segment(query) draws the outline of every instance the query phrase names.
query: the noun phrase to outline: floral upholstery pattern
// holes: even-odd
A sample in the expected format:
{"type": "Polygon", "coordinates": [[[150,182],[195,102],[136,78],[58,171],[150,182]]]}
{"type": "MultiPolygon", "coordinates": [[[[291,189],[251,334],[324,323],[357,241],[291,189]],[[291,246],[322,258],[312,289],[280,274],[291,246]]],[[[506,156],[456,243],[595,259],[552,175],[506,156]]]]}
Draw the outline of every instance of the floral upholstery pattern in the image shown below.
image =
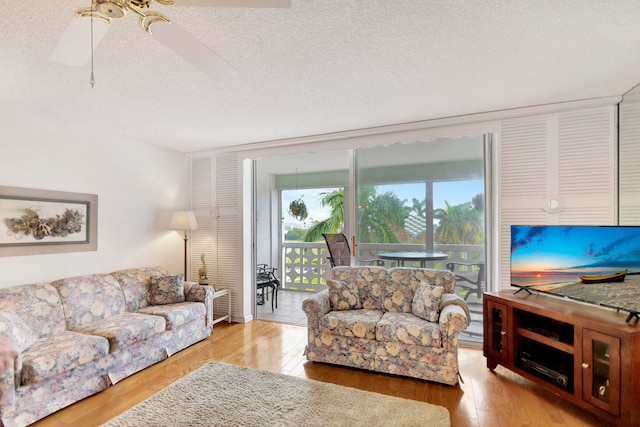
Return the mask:
{"type": "Polygon", "coordinates": [[[204,303],[188,302],[166,305],[150,306],[146,307],[137,311],[137,313],[154,315],[163,317],[165,320],[167,329],[174,329],[192,321],[200,321],[204,324],[206,309],[204,303]]]}
{"type": "Polygon", "coordinates": [[[440,382],[446,384],[453,385],[457,383],[458,377],[458,367],[457,352],[450,352],[446,351],[442,348],[428,348],[417,346],[410,346],[394,343],[387,343],[383,346],[379,346],[375,357],[376,371],[399,375],[407,376],[440,382]]]}
{"type": "Polygon", "coordinates": [[[412,313],[422,319],[432,322],[437,322],[439,315],[439,308],[442,298],[444,288],[441,286],[437,286],[424,283],[426,282],[421,282],[419,287],[415,294],[412,304],[412,313]]]}
{"type": "Polygon", "coordinates": [[[332,311],[328,313],[320,319],[320,328],[330,334],[349,337],[353,337],[371,339],[375,339],[376,335],[376,324],[381,319],[383,312],[376,310],[361,310],[332,311]]]}
{"type": "MultiPolygon", "coordinates": [[[[308,360],[329,363],[406,376],[455,385],[458,380],[458,334],[468,326],[464,300],[454,295],[455,278],[449,271],[417,268],[396,268],[388,270],[377,266],[361,266],[357,267],[336,267],[331,270],[329,279],[357,284],[362,309],[336,310],[332,308],[329,289],[303,300],[303,308],[308,318],[308,343],[304,352],[308,360]],[[449,304],[445,306],[439,302],[427,305],[436,312],[433,323],[419,317],[412,313],[414,298],[422,283],[434,295],[440,292],[449,294],[449,304]]],[[[432,314],[425,305],[424,310],[428,318],[432,314]]]]}
{"type": "Polygon", "coordinates": [[[358,309],[362,308],[357,285],[355,282],[343,282],[343,281],[328,279],[327,283],[331,305],[333,310],[341,310],[358,309]]]}
{"type": "Polygon", "coordinates": [[[124,313],[104,320],[95,322],[82,327],[77,328],[76,331],[86,334],[101,336],[105,338],[109,341],[110,352],[114,352],[133,344],[139,342],[146,340],[154,335],[162,333],[166,328],[166,323],[164,317],[135,313],[124,313]]]}
{"type": "Polygon", "coordinates": [[[12,311],[8,309],[0,310],[0,334],[6,337],[12,341],[16,351],[20,353],[27,349],[37,339],[30,327],[18,316],[12,311]]]}
{"type": "Polygon", "coordinates": [[[149,302],[153,305],[173,304],[185,301],[184,284],[184,274],[173,276],[168,276],[152,277],[150,281],[149,294],[149,302]]]}
{"type": "Polygon", "coordinates": [[[371,370],[374,370],[375,341],[367,339],[341,336],[324,332],[318,335],[313,334],[314,346],[307,346],[306,355],[309,360],[313,360],[371,370]]]}
{"type": "Polygon", "coordinates": [[[184,282],[185,302],[153,306],[149,305],[149,287],[151,278],[169,274],[162,266],[125,270],[108,275],[98,274],[67,278],[51,283],[24,285],[0,289],[0,334],[7,334],[27,348],[19,352],[8,370],[0,374],[0,417],[6,427],[23,427],[73,403],[105,389],[125,378],[209,336],[212,330],[213,304],[213,289],[190,282],[184,282]],[[29,328],[36,339],[27,347],[29,328]]]}
{"type": "Polygon", "coordinates": [[[105,338],[69,331],[65,331],[47,338],[36,341],[27,351],[22,353],[23,367],[20,385],[27,385],[37,383],[52,377],[71,370],[81,365],[87,364],[106,356],[109,351],[109,343],[105,338]]]}
{"type": "Polygon", "coordinates": [[[212,326],[214,313],[213,312],[213,303],[214,289],[209,286],[202,286],[192,282],[185,282],[185,287],[186,301],[191,302],[199,302],[204,303],[206,311],[206,316],[205,320],[208,327],[212,326]]]}
{"type": "Polygon", "coordinates": [[[94,323],[125,312],[124,298],[118,282],[110,275],[100,275],[96,274],[63,279],[51,283],[57,290],[64,309],[67,329],[74,330],[85,325],[94,323]]]}
{"type": "Polygon", "coordinates": [[[357,283],[362,308],[372,310],[382,310],[382,290],[386,284],[388,275],[387,270],[382,267],[370,266],[372,267],[364,267],[360,270],[355,270],[350,267],[336,267],[331,270],[329,279],[339,280],[345,282],[353,282],[357,283]]]}
{"type": "Polygon", "coordinates": [[[438,324],[432,323],[419,318],[409,313],[385,312],[381,319],[376,326],[376,340],[380,342],[392,342],[431,347],[440,347],[442,342],[441,332],[438,324]]]}
{"type": "Polygon", "coordinates": [[[135,268],[117,271],[110,274],[119,282],[125,299],[126,311],[132,312],[150,305],[149,298],[149,287],[151,278],[164,276],[168,275],[168,271],[163,267],[148,267],[144,268],[135,268]]]}
{"type": "Polygon", "coordinates": [[[0,309],[8,308],[20,317],[31,329],[38,338],[49,336],[66,330],[66,326],[64,313],[59,296],[55,288],[48,284],[31,284],[0,289],[0,309]]]}

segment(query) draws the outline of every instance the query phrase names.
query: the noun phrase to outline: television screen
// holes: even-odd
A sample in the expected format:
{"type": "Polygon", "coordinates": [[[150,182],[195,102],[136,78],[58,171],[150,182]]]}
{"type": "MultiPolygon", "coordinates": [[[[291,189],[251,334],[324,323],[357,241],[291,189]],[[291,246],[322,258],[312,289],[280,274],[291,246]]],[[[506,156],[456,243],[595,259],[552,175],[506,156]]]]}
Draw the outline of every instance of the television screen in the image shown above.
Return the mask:
{"type": "Polygon", "coordinates": [[[640,226],[560,226],[556,225],[530,226],[513,225],[511,229],[511,282],[512,286],[543,292],[626,311],[635,314],[640,313],[640,226]]]}

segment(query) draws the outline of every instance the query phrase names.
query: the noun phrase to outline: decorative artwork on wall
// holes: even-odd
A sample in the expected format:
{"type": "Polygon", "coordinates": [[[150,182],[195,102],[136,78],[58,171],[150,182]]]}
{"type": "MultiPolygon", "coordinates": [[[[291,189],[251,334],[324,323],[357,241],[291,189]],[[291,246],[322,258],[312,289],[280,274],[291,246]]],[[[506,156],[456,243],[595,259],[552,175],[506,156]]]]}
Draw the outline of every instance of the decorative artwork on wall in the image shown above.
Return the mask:
{"type": "Polygon", "coordinates": [[[97,250],[97,221],[98,195],[0,186],[0,256],[13,256],[68,252],[93,251],[97,250]]]}

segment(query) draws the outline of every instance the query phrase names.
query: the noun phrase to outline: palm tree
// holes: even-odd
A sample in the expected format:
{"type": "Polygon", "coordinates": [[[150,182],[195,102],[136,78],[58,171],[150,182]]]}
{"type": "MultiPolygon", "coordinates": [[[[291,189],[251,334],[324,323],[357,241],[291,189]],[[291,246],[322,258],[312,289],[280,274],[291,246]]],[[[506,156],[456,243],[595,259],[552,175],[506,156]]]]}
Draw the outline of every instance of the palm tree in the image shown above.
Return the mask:
{"type": "Polygon", "coordinates": [[[435,231],[435,238],[439,243],[460,244],[480,244],[483,240],[483,232],[481,212],[475,208],[472,202],[468,202],[458,205],[452,206],[445,200],[446,209],[434,209],[434,218],[439,221],[435,231]]]}
{"type": "Polygon", "coordinates": [[[404,206],[404,200],[400,200],[391,190],[378,195],[375,187],[370,187],[361,187],[358,195],[359,203],[358,209],[359,223],[359,239],[361,242],[374,243],[394,243],[401,242],[397,235],[403,231],[404,221],[409,214],[410,208],[404,206]]]}
{"type": "MultiPolygon", "coordinates": [[[[397,195],[391,191],[379,194],[374,186],[364,186],[359,188],[358,198],[359,226],[359,239],[364,242],[379,243],[392,243],[400,241],[397,236],[398,232],[402,230],[404,220],[408,215],[410,209],[404,206],[404,201],[399,199],[397,195]]],[[[314,242],[322,239],[322,233],[334,233],[342,231],[344,224],[344,189],[340,188],[329,193],[322,193],[320,204],[324,207],[329,206],[331,210],[330,217],[321,221],[315,221],[304,237],[304,242],[314,242]]]]}
{"type": "Polygon", "coordinates": [[[329,206],[331,210],[329,218],[321,221],[313,221],[313,225],[307,230],[303,240],[305,242],[313,242],[322,240],[322,233],[336,233],[342,231],[344,224],[344,188],[340,188],[329,193],[323,192],[321,194],[320,204],[324,207],[329,206]]]}
{"type": "Polygon", "coordinates": [[[418,218],[425,218],[426,216],[426,199],[420,200],[416,198],[412,198],[412,210],[418,218]]]}

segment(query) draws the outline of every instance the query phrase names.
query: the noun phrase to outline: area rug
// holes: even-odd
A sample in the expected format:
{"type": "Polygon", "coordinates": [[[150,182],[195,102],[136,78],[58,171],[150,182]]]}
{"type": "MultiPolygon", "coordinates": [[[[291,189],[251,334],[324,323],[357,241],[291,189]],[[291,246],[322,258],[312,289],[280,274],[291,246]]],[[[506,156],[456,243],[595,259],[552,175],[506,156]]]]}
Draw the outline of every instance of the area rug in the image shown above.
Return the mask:
{"type": "Polygon", "coordinates": [[[367,426],[417,426],[450,427],[450,415],[446,408],[434,405],[322,382],[214,362],[205,365],[103,425],[109,427],[218,426],[367,426]]]}

